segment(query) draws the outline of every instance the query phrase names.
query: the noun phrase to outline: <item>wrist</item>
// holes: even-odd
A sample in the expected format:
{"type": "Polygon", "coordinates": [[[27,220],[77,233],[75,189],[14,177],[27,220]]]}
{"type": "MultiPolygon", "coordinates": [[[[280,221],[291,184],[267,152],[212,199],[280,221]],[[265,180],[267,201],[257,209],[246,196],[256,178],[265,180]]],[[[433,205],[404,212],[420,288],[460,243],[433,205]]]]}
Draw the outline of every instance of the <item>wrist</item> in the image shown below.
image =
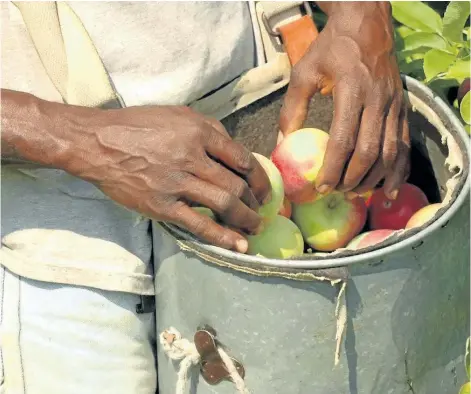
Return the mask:
{"type": "Polygon", "coordinates": [[[328,15],[327,25],[333,37],[347,37],[355,42],[362,51],[366,51],[365,56],[374,56],[380,53],[390,53],[394,48],[394,40],[391,7],[389,2],[345,2],[320,2],[322,8],[328,15]]]}
{"type": "Polygon", "coordinates": [[[80,107],[68,106],[43,100],[33,95],[26,93],[2,89],[2,117],[1,121],[2,125],[1,141],[2,145],[2,161],[9,163],[33,163],[45,167],[55,168],[69,171],[69,165],[83,148],[82,147],[87,140],[85,122],[95,109],[80,107]]]}

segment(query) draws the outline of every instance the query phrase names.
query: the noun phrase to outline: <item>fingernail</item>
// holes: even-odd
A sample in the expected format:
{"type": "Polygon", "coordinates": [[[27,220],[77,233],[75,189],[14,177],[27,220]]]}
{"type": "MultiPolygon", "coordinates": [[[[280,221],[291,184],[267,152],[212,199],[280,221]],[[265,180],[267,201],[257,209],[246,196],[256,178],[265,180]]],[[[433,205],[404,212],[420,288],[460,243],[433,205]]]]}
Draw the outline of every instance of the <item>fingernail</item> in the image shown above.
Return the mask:
{"type": "Polygon", "coordinates": [[[271,191],[270,191],[263,200],[262,203],[263,205],[267,204],[271,201],[272,197],[272,195],[271,191]]]}
{"type": "Polygon", "coordinates": [[[322,185],[318,187],[317,190],[320,194],[327,194],[331,192],[332,190],[331,186],[329,185],[322,185]]]}
{"type": "Polygon", "coordinates": [[[398,190],[396,189],[388,193],[387,197],[392,200],[396,200],[396,199],[398,195],[398,190]]]}
{"type": "Polygon", "coordinates": [[[262,221],[255,231],[255,234],[260,234],[264,229],[264,222],[262,221]]]}
{"type": "Polygon", "coordinates": [[[236,241],[236,251],[240,253],[246,253],[248,249],[248,244],[247,240],[244,239],[240,239],[236,241]]]}
{"type": "Polygon", "coordinates": [[[257,235],[261,233],[264,229],[264,222],[262,221],[258,226],[258,227],[253,230],[249,230],[248,229],[247,234],[252,235],[257,235]]]}

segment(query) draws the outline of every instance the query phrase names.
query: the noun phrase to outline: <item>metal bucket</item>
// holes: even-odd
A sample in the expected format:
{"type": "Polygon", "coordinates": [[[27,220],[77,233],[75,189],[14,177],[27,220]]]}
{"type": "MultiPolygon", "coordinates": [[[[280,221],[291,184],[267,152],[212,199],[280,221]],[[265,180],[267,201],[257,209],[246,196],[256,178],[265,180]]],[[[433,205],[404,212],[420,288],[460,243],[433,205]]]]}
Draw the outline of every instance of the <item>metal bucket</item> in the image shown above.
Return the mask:
{"type": "MultiPolygon", "coordinates": [[[[159,333],[173,326],[191,341],[198,327],[207,325],[216,330],[218,339],[226,351],[244,366],[246,387],[254,394],[329,394],[333,393],[386,394],[456,394],[466,378],[462,364],[465,341],[469,334],[469,260],[470,224],[468,175],[469,167],[468,137],[453,111],[422,84],[408,77],[403,78],[411,108],[409,117],[415,153],[411,177],[424,187],[431,202],[443,201],[444,206],[431,224],[424,228],[406,231],[380,244],[361,251],[341,250],[332,254],[315,254],[292,260],[276,260],[242,255],[200,243],[185,231],[166,224],[155,225],[155,252],[156,320],[159,333]],[[340,358],[338,364],[334,365],[335,354],[340,358]]],[[[278,92],[225,119],[225,124],[235,137],[254,151],[268,154],[275,145],[278,113],[283,92],[278,92]]],[[[178,365],[158,346],[159,394],[175,393],[178,365]]],[[[332,104],[330,98],[314,97],[307,125],[328,130],[332,114],[332,104]]],[[[188,392],[200,394],[236,392],[233,382],[223,381],[216,385],[207,384],[196,367],[188,392]]]]}

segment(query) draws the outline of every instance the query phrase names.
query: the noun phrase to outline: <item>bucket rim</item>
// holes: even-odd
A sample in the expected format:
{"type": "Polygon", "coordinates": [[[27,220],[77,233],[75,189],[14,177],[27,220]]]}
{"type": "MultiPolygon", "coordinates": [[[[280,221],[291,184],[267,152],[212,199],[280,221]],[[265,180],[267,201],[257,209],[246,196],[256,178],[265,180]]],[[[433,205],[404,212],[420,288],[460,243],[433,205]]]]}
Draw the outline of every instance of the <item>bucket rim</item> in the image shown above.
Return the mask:
{"type": "MultiPolygon", "coordinates": [[[[311,260],[301,259],[272,259],[264,257],[243,254],[204,243],[196,239],[193,235],[174,226],[164,223],[165,226],[171,226],[172,232],[181,236],[184,241],[189,241],[200,249],[212,254],[234,261],[238,264],[255,264],[266,267],[305,270],[347,267],[354,264],[375,260],[380,260],[385,256],[408,248],[415,249],[427,236],[445,226],[465,202],[470,190],[470,175],[469,170],[456,198],[440,216],[427,227],[393,244],[374,250],[347,256],[324,257],[311,260]]],[[[445,102],[428,87],[414,78],[405,75],[401,75],[407,89],[411,88],[419,91],[438,107],[454,128],[458,137],[464,144],[468,160],[471,158],[470,139],[458,117],[445,102]]]]}

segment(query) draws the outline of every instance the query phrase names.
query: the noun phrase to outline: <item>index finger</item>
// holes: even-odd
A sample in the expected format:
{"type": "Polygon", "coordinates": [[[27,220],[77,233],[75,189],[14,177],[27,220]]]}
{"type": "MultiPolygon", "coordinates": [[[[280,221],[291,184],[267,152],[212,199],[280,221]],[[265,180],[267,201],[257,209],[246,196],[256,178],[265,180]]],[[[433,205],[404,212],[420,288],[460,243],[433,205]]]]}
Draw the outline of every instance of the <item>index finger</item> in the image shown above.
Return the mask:
{"type": "Polygon", "coordinates": [[[318,84],[316,73],[313,71],[309,72],[303,70],[303,64],[293,67],[290,80],[284,99],[282,107],[280,111],[279,126],[282,134],[286,135],[301,128],[303,125],[308,113],[308,110],[311,97],[316,93],[318,84]]]}
{"type": "Polygon", "coordinates": [[[341,178],[346,164],[355,147],[362,107],[362,103],[360,95],[360,90],[352,85],[344,83],[336,85],[334,92],[334,116],[329,133],[330,137],[327,146],[322,167],[316,180],[316,189],[321,193],[327,193],[335,189],[341,178]]]}
{"type": "Polygon", "coordinates": [[[225,164],[228,168],[233,170],[244,178],[259,202],[262,203],[269,198],[271,191],[270,183],[266,172],[250,151],[240,144],[223,136],[218,131],[214,131],[210,133],[206,143],[206,150],[209,155],[225,164]]]}

